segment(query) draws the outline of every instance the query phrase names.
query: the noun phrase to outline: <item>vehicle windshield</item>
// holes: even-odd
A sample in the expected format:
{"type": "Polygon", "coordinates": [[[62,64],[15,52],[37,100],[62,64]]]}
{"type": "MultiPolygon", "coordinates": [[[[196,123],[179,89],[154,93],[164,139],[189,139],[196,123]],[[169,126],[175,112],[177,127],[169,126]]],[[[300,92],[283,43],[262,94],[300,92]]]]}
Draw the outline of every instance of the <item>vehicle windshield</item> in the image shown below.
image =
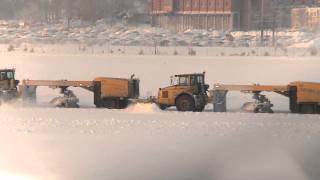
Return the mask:
{"type": "Polygon", "coordinates": [[[179,85],[188,85],[188,77],[179,77],[178,79],[179,81],[178,80],[179,85]]]}
{"type": "Polygon", "coordinates": [[[7,78],[10,79],[14,79],[14,73],[12,72],[7,72],[7,78]]]}
{"type": "Polygon", "coordinates": [[[200,76],[193,75],[195,76],[185,76],[175,77],[171,77],[171,81],[170,84],[173,85],[187,86],[190,83],[190,85],[203,84],[204,84],[204,76],[198,75],[200,76]],[[189,81],[190,78],[190,82],[189,81]]]}
{"type": "Polygon", "coordinates": [[[171,77],[171,85],[176,85],[185,86],[189,84],[188,80],[190,79],[186,76],[182,76],[180,77],[171,77]]]}
{"type": "Polygon", "coordinates": [[[204,84],[204,76],[197,76],[197,82],[200,84],[204,84]]]}
{"type": "Polygon", "coordinates": [[[177,77],[173,77],[173,75],[170,79],[170,85],[175,86],[173,85],[178,85],[178,78],[177,77]]]}
{"type": "Polygon", "coordinates": [[[3,71],[5,72],[0,72],[0,80],[5,80],[14,79],[14,73],[11,71],[3,71]]]}

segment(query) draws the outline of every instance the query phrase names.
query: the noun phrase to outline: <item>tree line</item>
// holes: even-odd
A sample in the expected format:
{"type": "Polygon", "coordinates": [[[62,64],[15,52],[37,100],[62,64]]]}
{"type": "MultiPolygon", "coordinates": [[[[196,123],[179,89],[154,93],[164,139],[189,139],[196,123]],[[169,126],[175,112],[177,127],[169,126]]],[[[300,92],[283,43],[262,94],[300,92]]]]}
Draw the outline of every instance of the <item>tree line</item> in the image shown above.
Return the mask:
{"type": "Polygon", "coordinates": [[[78,19],[86,21],[95,21],[99,19],[106,18],[115,17],[125,13],[131,12],[132,13],[139,12],[141,13],[148,12],[148,0],[0,0],[0,19],[22,19],[28,21],[54,22],[58,21],[62,19],[78,19]]]}

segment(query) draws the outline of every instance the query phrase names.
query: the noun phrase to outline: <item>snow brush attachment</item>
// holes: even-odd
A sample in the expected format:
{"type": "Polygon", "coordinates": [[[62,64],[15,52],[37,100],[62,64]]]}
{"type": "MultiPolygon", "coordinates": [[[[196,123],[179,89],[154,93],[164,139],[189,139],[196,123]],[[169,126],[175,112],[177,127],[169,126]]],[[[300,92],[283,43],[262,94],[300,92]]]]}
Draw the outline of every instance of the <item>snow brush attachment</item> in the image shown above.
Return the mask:
{"type": "Polygon", "coordinates": [[[80,107],[78,103],[79,103],[79,100],[73,92],[74,91],[68,90],[66,87],[62,87],[61,90],[61,94],[63,94],[63,96],[57,97],[52,100],[51,100],[50,104],[51,104],[57,107],[68,108],[78,108],[80,107]]]}
{"type": "Polygon", "coordinates": [[[274,111],[272,109],[273,105],[274,106],[268,98],[264,95],[260,94],[260,92],[254,92],[253,95],[253,99],[255,99],[255,101],[253,102],[248,102],[243,105],[241,109],[244,111],[248,112],[259,113],[274,113],[274,111]]]}

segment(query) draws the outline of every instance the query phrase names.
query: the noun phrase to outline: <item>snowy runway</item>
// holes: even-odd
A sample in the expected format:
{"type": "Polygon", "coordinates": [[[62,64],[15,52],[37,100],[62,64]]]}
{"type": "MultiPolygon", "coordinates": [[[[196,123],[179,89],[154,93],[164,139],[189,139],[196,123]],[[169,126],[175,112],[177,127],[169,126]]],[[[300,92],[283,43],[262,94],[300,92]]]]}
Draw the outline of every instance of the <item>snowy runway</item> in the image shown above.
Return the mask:
{"type": "MultiPolygon", "coordinates": [[[[59,109],[51,107],[47,104],[58,92],[43,87],[39,92],[39,105],[35,107],[22,107],[18,105],[8,105],[0,107],[0,140],[2,144],[0,150],[0,179],[4,179],[35,180],[52,180],[135,179],[139,180],[144,179],[184,179],[217,179],[221,180],[270,179],[317,180],[319,176],[320,128],[320,115],[297,115],[288,113],[288,99],[275,94],[268,94],[275,105],[275,111],[279,114],[252,114],[239,111],[241,104],[250,99],[250,95],[230,93],[228,105],[232,113],[211,113],[209,105],[205,113],[180,113],[173,111],[161,111],[153,105],[137,105],[124,110],[116,110],[94,109],[92,103],[92,95],[82,90],[75,90],[84,109],[59,109]]],[[[141,81],[141,95],[146,96],[156,93],[158,88],[169,85],[169,76],[177,73],[198,72],[207,71],[207,81],[211,86],[215,83],[242,83],[284,84],[298,80],[319,81],[320,73],[320,62],[317,58],[233,57],[185,57],[163,56],[110,56],[30,55],[15,53],[1,54],[0,67],[17,67],[17,79],[48,79],[90,80],[97,76],[129,77],[133,72],[141,81]]]]}

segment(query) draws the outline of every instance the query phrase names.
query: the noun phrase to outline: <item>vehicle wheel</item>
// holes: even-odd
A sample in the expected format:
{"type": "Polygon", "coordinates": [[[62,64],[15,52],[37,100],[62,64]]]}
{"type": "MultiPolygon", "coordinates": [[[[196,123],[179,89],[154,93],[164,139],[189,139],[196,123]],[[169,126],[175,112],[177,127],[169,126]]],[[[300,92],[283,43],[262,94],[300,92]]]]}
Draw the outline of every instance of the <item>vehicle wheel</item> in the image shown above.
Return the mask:
{"type": "Polygon", "coordinates": [[[110,109],[115,109],[116,107],[116,100],[111,98],[104,98],[102,102],[102,107],[110,109]]]}
{"type": "Polygon", "coordinates": [[[300,112],[304,114],[314,114],[315,113],[314,109],[314,105],[312,104],[302,104],[300,107],[300,112]]]}
{"type": "Polygon", "coordinates": [[[168,109],[167,108],[167,106],[160,104],[158,104],[159,109],[164,110],[168,109]]]}
{"type": "Polygon", "coordinates": [[[128,107],[129,103],[130,102],[126,99],[122,100],[120,100],[119,103],[119,109],[124,109],[128,107]]]}
{"type": "Polygon", "coordinates": [[[183,95],[177,99],[176,102],[176,107],[178,111],[186,112],[187,111],[193,111],[195,110],[195,106],[194,99],[191,97],[187,95],[183,95]]]}

